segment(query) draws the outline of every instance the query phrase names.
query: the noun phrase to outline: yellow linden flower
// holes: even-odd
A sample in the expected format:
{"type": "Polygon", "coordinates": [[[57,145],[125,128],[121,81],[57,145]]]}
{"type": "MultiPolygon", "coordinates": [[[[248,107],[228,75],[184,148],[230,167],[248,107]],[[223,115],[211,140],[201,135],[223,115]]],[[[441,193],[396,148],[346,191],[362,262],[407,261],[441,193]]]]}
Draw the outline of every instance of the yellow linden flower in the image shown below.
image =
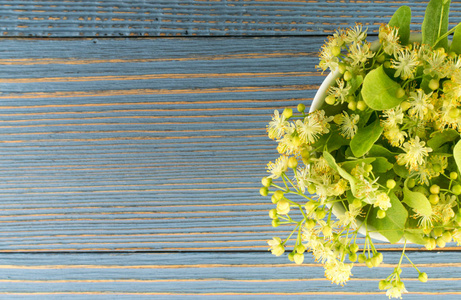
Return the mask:
{"type": "Polygon", "coordinates": [[[288,122],[285,120],[285,116],[282,114],[281,116],[277,110],[274,110],[274,115],[268,125],[267,130],[269,138],[274,139],[280,138],[284,135],[285,131],[285,130],[288,126],[288,122]]]}
{"type": "Polygon", "coordinates": [[[270,162],[268,163],[267,168],[268,172],[272,174],[271,175],[267,177],[271,178],[276,179],[280,177],[288,168],[288,157],[286,156],[281,156],[274,162],[276,163],[270,162]]]}
{"type": "Polygon", "coordinates": [[[410,138],[409,141],[404,143],[402,149],[406,152],[403,154],[399,154],[397,157],[397,163],[400,165],[404,165],[410,170],[418,170],[420,166],[424,165],[425,159],[429,154],[427,154],[433,150],[429,147],[425,147],[425,142],[419,140],[421,139],[417,136],[414,138],[410,138]]]}
{"type": "Polygon", "coordinates": [[[270,252],[276,256],[279,256],[283,254],[285,251],[285,249],[283,245],[282,244],[282,240],[278,237],[273,237],[273,239],[267,242],[270,247],[270,252]]]}
{"type": "Polygon", "coordinates": [[[390,202],[390,198],[386,193],[382,192],[378,194],[376,198],[376,202],[372,205],[375,207],[379,207],[382,210],[386,211],[388,208],[392,206],[390,202]]]}
{"type": "Polygon", "coordinates": [[[325,270],[325,275],[327,279],[331,280],[332,283],[339,284],[343,286],[350,278],[350,276],[352,276],[351,270],[353,266],[353,264],[346,264],[337,260],[335,260],[331,262],[327,262],[324,266],[325,270]]]}

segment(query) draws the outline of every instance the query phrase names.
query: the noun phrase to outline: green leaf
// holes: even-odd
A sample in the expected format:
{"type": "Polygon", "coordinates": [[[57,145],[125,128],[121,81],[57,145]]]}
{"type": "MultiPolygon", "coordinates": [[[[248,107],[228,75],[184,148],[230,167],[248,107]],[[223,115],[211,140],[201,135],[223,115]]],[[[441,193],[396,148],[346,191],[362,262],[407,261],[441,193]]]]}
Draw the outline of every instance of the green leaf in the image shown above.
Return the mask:
{"type": "Polygon", "coordinates": [[[383,146],[378,144],[374,144],[368,153],[369,156],[378,157],[384,157],[393,163],[396,161],[395,156],[398,155],[394,153],[389,150],[383,146]]]}
{"type": "Polygon", "coordinates": [[[392,80],[385,72],[382,65],[379,67],[369,72],[366,76],[364,80],[362,89],[361,94],[366,104],[371,108],[375,110],[384,110],[393,108],[400,104],[405,98],[396,98],[397,92],[401,87],[398,83],[392,80]]]}
{"type": "Polygon", "coordinates": [[[397,27],[399,28],[400,43],[404,45],[408,43],[410,35],[411,12],[411,11],[410,7],[406,6],[401,6],[394,14],[391,19],[388,26],[397,27]]]}
{"type": "Polygon", "coordinates": [[[434,152],[440,148],[445,143],[453,141],[460,137],[460,135],[457,131],[452,129],[448,129],[441,132],[438,131],[434,133],[431,137],[427,142],[427,145],[431,148],[432,148],[434,152]]]}
{"type": "Polygon", "coordinates": [[[399,164],[394,164],[393,169],[396,174],[400,177],[403,178],[407,178],[409,176],[409,172],[407,168],[405,166],[397,165],[399,164]]]}
{"type": "Polygon", "coordinates": [[[448,17],[450,4],[450,0],[431,0],[428,4],[425,13],[425,15],[422,26],[422,43],[427,44],[435,48],[439,47],[443,47],[446,49],[448,45],[448,40],[446,37],[441,40],[437,42],[438,39],[448,31],[448,17]]]}
{"type": "Polygon", "coordinates": [[[461,26],[458,26],[455,30],[453,36],[452,42],[450,47],[450,51],[452,51],[459,55],[460,53],[461,55],[461,26]]]}
{"type": "Polygon", "coordinates": [[[350,146],[353,153],[355,157],[360,157],[366,154],[372,147],[381,135],[384,129],[380,124],[380,120],[376,119],[373,123],[365,127],[359,128],[355,136],[351,139],[350,146]]]}
{"type": "Polygon", "coordinates": [[[386,216],[382,219],[379,219],[371,216],[376,216],[377,212],[379,209],[378,207],[374,208],[371,213],[369,218],[369,224],[375,228],[378,232],[388,239],[391,244],[396,243],[401,240],[404,234],[405,227],[406,221],[408,217],[408,213],[404,206],[401,204],[400,200],[396,197],[394,193],[389,193],[391,206],[386,212],[386,216]]]}
{"type": "Polygon", "coordinates": [[[387,159],[383,157],[376,157],[374,161],[371,163],[373,167],[373,173],[384,173],[388,171],[393,168],[393,164],[389,163],[387,159]]]}
{"type": "Polygon", "coordinates": [[[358,165],[362,163],[368,164],[372,163],[375,159],[374,157],[370,157],[366,158],[349,161],[346,161],[341,164],[341,167],[347,172],[351,172],[351,170],[355,168],[358,165]]]}
{"type": "Polygon", "coordinates": [[[407,178],[404,183],[403,191],[404,195],[403,202],[405,203],[415,211],[423,216],[430,216],[432,213],[432,208],[430,203],[426,196],[422,193],[418,192],[414,192],[410,190],[407,186],[408,180],[410,178],[407,178]]]}
{"type": "Polygon", "coordinates": [[[461,171],[461,140],[459,141],[458,141],[453,150],[453,154],[456,164],[458,168],[458,171],[461,171]]]}

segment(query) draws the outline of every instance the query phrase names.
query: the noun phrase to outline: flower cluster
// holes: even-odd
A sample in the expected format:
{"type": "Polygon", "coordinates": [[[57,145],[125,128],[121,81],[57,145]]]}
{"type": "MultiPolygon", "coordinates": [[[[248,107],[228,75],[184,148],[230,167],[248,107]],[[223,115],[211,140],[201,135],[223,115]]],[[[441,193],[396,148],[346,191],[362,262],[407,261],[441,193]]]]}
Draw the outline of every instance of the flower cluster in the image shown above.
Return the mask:
{"type": "MultiPolygon", "coordinates": [[[[379,40],[373,43],[367,42],[367,29],[358,24],[353,28],[337,30],[321,49],[319,68],[323,71],[329,70],[334,77],[319,109],[307,112],[304,104],[299,104],[296,113],[289,107],[281,113],[276,110],[267,128],[268,136],[278,143],[279,158],[267,165],[268,176],[263,178],[260,193],[264,196],[270,195],[275,207],[269,213],[274,227],[291,223],[296,226],[287,239],[275,237],[268,243],[273,254],[280,256],[286,251],[286,244],[295,235],[295,243],[287,258],[301,265],[307,250],[325,267],[325,276],[334,283],[343,285],[349,280],[354,262],[366,264],[369,268],[379,266],[384,256],[374,247],[372,237],[378,237],[393,243],[415,243],[424,245],[429,250],[446,245],[453,240],[461,245],[461,181],[459,175],[461,164],[461,49],[438,45],[442,37],[432,44],[406,40],[401,28],[383,24],[379,30],[379,40]],[[358,233],[366,235],[362,250],[357,243],[358,233]],[[300,220],[293,219],[290,215],[293,209],[300,212],[300,220]]],[[[404,245],[399,264],[391,275],[380,283],[379,288],[386,289],[389,298],[399,298],[406,290],[400,276],[402,258],[406,257],[404,245]]],[[[427,275],[415,267],[421,282],[427,281],[427,275]]]]}

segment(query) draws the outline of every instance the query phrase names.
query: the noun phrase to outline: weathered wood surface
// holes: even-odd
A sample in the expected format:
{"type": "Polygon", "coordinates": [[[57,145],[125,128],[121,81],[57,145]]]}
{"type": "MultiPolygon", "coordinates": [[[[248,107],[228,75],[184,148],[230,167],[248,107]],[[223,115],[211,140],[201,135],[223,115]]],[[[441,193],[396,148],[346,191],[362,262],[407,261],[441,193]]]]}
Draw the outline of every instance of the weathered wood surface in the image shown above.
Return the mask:
{"type": "MultiPolygon", "coordinates": [[[[82,254],[0,254],[0,298],[5,299],[43,298],[48,299],[215,299],[276,299],[289,296],[301,299],[368,299],[373,295],[385,300],[384,292],[377,289],[379,280],[388,275],[397,264],[400,256],[396,253],[387,253],[382,267],[371,270],[359,263],[354,266],[352,279],[343,287],[332,284],[324,278],[323,268],[308,256],[305,266],[299,266],[286,262],[286,257],[274,258],[263,253],[192,253],[82,254]]],[[[410,293],[404,295],[404,299],[459,299],[461,294],[460,275],[461,262],[457,254],[449,253],[438,254],[435,262],[433,253],[411,253],[412,257],[419,267],[431,276],[427,284],[421,284],[417,279],[417,272],[408,264],[403,265],[402,279],[410,293]]]]}
{"type": "MultiPolygon", "coordinates": [[[[276,159],[275,144],[266,137],[265,127],[274,110],[304,102],[308,106],[325,75],[316,71],[317,53],[327,34],[338,27],[353,25],[357,17],[373,31],[390,17],[398,5],[409,4],[413,11],[413,30],[420,25],[426,1],[98,1],[15,1],[0,1],[0,29],[5,39],[0,39],[0,248],[0,299],[250,299],[273,299],[285,296],[314,299],[386,297],[377,288],[378,280],[387,276],[398,261],[398,246],[377,242],[377,247],[384,250],[384,268],[369,269],[357,263],[352,281],[342,289],[324,279],[323,268],[307,255],[305,267],[294,266],[285,256],[277,258],[268,253],[266,241],[274,236],[286,236],[291,228],[272,228],[267,213],[273,205],[257,193],[267,161],[276,159]],[[140,38],[144,36],[229,36],[234,37],[140,38]],[[104,36],[118,39],[99,39],[104,36]]],[[[429,275],[430,281],[423,285],[416,280],[416,272],[406,265],[403,276],[410,293],[404,299],[459,299],[461,292],[459,251],[452,243],[448,252],[412,252],[410,258],[429,275]]],[[[461,14],[461,5],[453,2],[452,23],[461,14]]]]}
{"type": "MultiPolygon", "coordinates": [[[[376,31],[380,23],[386,23],[399,5],[409,5],[413,11],[412,29],[420,28],[426,6],[429,1],[383,1],[379,0],[359,1],[331,0],[332,1],[300,0],[277,1],[267,0],[235,0],[213,1],[189,0],[137,1],[95,1],[75,0],[63,1],[9,0],[0,2],[0,31],[2,36],[73,37],[83,36],[87,37],[152,36],[225,36],[260,35],[266,36],[281,35],[322,35],[332,32],[340,26],[346,26],[359,22],[370,27],[370,31],[376,31]]],[[[452,17],[461,17],[461,3],[452,0],[452,17]]]]}

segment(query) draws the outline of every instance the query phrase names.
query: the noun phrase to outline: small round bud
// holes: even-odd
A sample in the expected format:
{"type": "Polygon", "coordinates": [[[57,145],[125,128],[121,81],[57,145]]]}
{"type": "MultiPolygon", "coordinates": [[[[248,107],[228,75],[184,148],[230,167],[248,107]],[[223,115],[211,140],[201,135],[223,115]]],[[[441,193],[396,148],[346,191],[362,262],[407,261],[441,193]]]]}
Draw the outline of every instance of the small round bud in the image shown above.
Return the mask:
{"type": "Polygon", "coordinates": [[[371,258],[371,262],[373,267],[377,267],[379,266],[381,262],[379,258],[380,257],[375,256],[371,258]]]}
{"type": "Polygon", "coordinates": [[[317,219],[323,219],[326,215],[326,211],[322,208],[320,208],[315,211],[315,215],[317,219]]]}
{"type": "Polygon", "coordinates": [[[446,243],[440,236],[436,241],[437,246],[441,248],[444,248],[446,244],[446,243]]]}
{"type": "Polygon", "coordinates": [[[336,101],[336,99],[333,95],[329,95],[325,98],[325,102],[330,105],[334,105],[336,101]]]}
{"type": "Polygon", "coordinates": [[[439,194],[440,190],[440,186],[439,186],[435,184],[431,186],[430,189],[430,193],[435,194],[439,194]]]}
{"type": "Polygon", "coordinates": [[[268,188],[266,187],[261,187],[259,193],[260,191],[261,196],[268,196],[268,188]]]}
{"type": "Polygon", "coordinates": [[[384,68],[388,69],[392,66],[391,65],[390,61],[385,61],[383,64],[384,68]]]}
{"type": "Polygon", "coordinates": [[[331,236],[332,232],[332,228],[331,227],[327,225],[328,226],[324,226],[322,229],[322,232],[325,237],[327,237],[331,236]]]}
{"type": "Polygon", "coordinates": [[[429,82],[428,87],[432,90],[436,90],[438,89],[440,85],[439,84],[439,80],[435,79],[431,79],[429,82]]]}
{"type": "Polygon", "coordinates": [[[385,56],[386,55],[383,54],[379,55],[376,59],[378,63],[383,63],[385,60],[385,56]]]}
{"type": "Polygon", "coordinates": [[[452,180],[456,180],[458,177],[458,173],[456,172],[451,172],[450,175],[450,179],[452,180]]]}
{"type": "Polygon", "coordinates": [[[365,263],[367,259],[366,255],[362,253],[362,255],[361,253],[358,257],[358,262],[361,263],[365,263]]]}
{"type": "Polygon", "coordinates": [[[297,108],[298,112],[302,113],[303,112],[305,111],[305,107],[306,108],[304,104],[300,103],[301,104],[298,104],[297,108]]]}
{"type": "Polygon", "coordinates": [[[265,187],[270,187],[272,183],[272,178],[267,177],[263,177],[261,181],[262,185],[265,187]]]}
{"type": "Polygon", "coordinates": [[[378,219],[382,219],[386,217],[386,212],[383,210],[379,209],[377,213],[377,217],[378,219]]]}
{"type": "Polygon", "coordinates": [[[283,112],[283,116],[287,119],[291,118],[293,115],[293,110],[290,108],[285,108],[283,112]]]}
{"type": "Polygon", "coordinates": [[[287,162],[288,167],[293,169],[297,167],[298,163],[297,159],[295,158],[297,157],[292,157],[294,156],[290,157],[288,160],[288,164],[287,162]]]}
{"type": "Polygon", "coordinates": [[[301,157],[304,159],[309,159],[310,157],[310,151],[306,149],[303,149],[301,152],[301,157]]]}
{"type": "Polygon", "coordinates": [[[381,253],[377,253],[376,256],[376,258],[377,256],[380,262],[380,264],[383,260],[383,254],[381,253]]]}
{"type": "Polygon", "coordinates": [[[373,268],[372,258],[367,258],[369,259],[366,259],[365,263],[368,268],[373,268]]]}
{"type": "Polygon", "coordinates": [[[400,105],[403,111],[404,111],[408,110],[411,106],[411,105],[409,101],[403,101],[400,105]]]}
{"type": "Polygon", "coordinates": [[[456,195],[460,195],[461,193],[461,185],[457,184],[453,186],[451,190],[452,190],[452,193],[456,195]]]}
{"type": "Polygon", "coordinates": [[[396,97],[400,99],[401,97],[402,99],[405,95],[405,91],[404,89],[400,87],[396,92],[396,97]]]}
{"type": "Polygon", "coordinates": [[[407,187],[411,189],[411,188],[415,187],[416,183],[415,179],[411,178],[410,178],[407,183],[407,187]]]}
{"type": "Polygon", "coordinates": [[[439,195],[435,194],[431,194],[430,196],[429,194],[428,200],[429,200],[431,204],[436,205],[440,200],[440,199],[439,195]]]}
{"type": "Polygon", "coordinates": [[[277,211],[276,209],[271,209],[269,212],[269,217],[272,219],[277,219],[278,216],[277,211]]]}
{"type": "Polygon", "coordinates": [[[418,277],[418,279],[419,281],[425,283],[423,282],[427,282],[428,278],[427,274],[425,272],[421,272],[418,277]]]}
{"type": "Polygon", "coordinates": [[[300,244],[296,246],[296,252],[300,254],[302,254],[306,251],[306,247],[304,245],[300,244]]]}
{"type": "Polygon", "coordinates": [[[351,245],[350,246],[350,251],[354,253],[355,253],[359,250],[359,246],[355,243],[351,245]]]}
{"type": "Polygon", "coordinates": [[[272,227],[274,227],[274,228],[279,226],[280,224],[280,220],[278,219],[273,219],[271,225],[272,223],[272,227]]]}
{"type": "Polygon", "coordinates": [[[447,231],[446,231],[442,234],[441,238],[447,243],[451,242],[452,238],[452,236],[451,232],[447,231]]]}
{"type": "Polygon", "coordinates": [[[353,101],[350,101],[348,104],[348,108],[353,111],[355,111],[357,108],[357,102],[353,101]]]}
{"type": "Polygon", "coordinates": [[[436,245],[436,240],[432,238],[426,238],[426,242],[424,246],[425,246],[427,250],[431,250],[435,249],[436,245]]]}
{"type": "Polygon", "coordinates": [[[387,289],[387,288],[390,284],[390,282],[386,280],[380,280],[379,283],[379,288],[380,290],[384,290],[387,289]]]}
{"type": "Polygon", "coordinates": [[[311,201],[310,201],[305,204],[305,208],[307,212],[310,212],[316,208],[316,206],[315,202],[311,201]]]}
{"type": "Polygon", "coordinates": [[[432,165],[432,170],[436,173],[438,173],[442,171],[442,168],[440,164],[436,164],[432,165]]]}
{"type": "Polygon", "coordinates": [[[349,259],[352,263],[353,262],[357,261],[358,255],[355,253],[350,253],[349,255],[349,259]]]}
{"type": "Polygon", "coordinates": [[[364,111],[367,107],[366,103],[362,100],[361,100],[357,102],[357,109],[361,110],[359,111],[364,111]]]}
{"type": "Polygon", "coordinates": [[[396,186],[396,181],[393,179],[389,179],[388,181],[387,179],[386,186],[387,188],[392,189],[396,186]]]}
{"type": "Polygon", "coordinates": [[[316,224],[315,220],[311,219],[308,219],[305,223],[306,228],[310,229],[314,228],[316,224]]]}
{"type": "Polygon", "coordinates": [[[291,251],[288,255],[288,259],[292,262],[294,262],[294,256],[296,253],[294,250],[292,253],[291,251]]]}
{"type": "Polygon", "coordinates": [[[350,81],[353,77],[352,73],[350,71],[346,71],[343,76],[344,76],[344,80],[346,81],[350,81]]]}
{"type": "Polygon", "coordinates": [[[301,265],[303,263],[304,259],[304,255],[302,254],[296,253],[294,256],[294,261],[297,265],[301,265]]]}
{"type": "Polygon", "coordinates": [[[339,63],[338,66],[338,71],[341,73],[339,74],[344,74],[346,71],[346,65],[343,63],[339,63]]]}
{"type": "Polygon", "coordinates": [[[275,191],[273,195],[274,197],[277,201],[281,200],[284,196],[284,195],[283,191],[279,190],[275,191]]]}
{"type": "MultiPolygon", "coordinates": [[[[405,287],[404,283],[402,281],[398,281],[396,284],[396,286],[399,290],[403,290],[405,287]]],[[[401,269],[400,270],[401,272],[401,269]]]]}

